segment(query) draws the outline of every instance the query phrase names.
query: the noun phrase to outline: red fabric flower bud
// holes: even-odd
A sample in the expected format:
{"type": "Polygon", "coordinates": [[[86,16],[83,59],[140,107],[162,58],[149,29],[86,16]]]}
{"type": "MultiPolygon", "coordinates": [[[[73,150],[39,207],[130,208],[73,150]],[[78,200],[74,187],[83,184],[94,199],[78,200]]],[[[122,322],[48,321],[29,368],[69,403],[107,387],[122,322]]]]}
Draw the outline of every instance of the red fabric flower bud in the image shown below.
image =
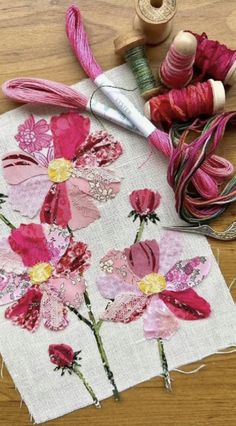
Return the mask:
{"type": "Polygon", "coordinates": [[[130,203],[133,209],[134,210],[141,216],[145,216],[154,213],[156,209],[159,205],[161,200],[161,195],[157,192],[155,192],[149,189],[143,189],[141,190],[136,190],[131,193],[129,197],[130,203]]]}
{"type": "Polygon", "coordinates": [[[49,353],[50,359],[53,364],[55,364],[60,367],[67,367],[71,365],[73,361],[74,357],[74,352],[72,348],[68,345],[64,344],[53,344],[49,346],[49,353]]]}

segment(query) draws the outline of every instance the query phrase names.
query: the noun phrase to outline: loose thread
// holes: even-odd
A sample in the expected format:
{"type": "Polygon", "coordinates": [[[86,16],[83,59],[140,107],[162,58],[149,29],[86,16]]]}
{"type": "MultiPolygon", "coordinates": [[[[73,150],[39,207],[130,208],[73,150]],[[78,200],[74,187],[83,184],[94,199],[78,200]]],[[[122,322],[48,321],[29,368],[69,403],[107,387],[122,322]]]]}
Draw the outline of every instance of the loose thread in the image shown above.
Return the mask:
{"type": "Polygon", "coordinates": [[[202,368],[206,367],[206,364],[203,364],[201,365],[197,368],[193,370],[189,371],[185,371],[180,369],[173,369],[172,371],[178,372],[182,374],[189,375],[194,374],[201,370],[202,368]]]}
{"type": "Polygon", "coordinates": [[[235,349],[234,349],[227,351],[228,350],[224,351],[218,351],[213,354],[216,355],[221,355],[235,353],[236,351],[236,346],[236,345],[235,345],[230,346],[235,348],[235,349]]]}
{"type": "Polygon", "coordinates": [[[231,290],[231,289],[234,285],[236,281],[236,278],[234,278],[230,284],[228,288],[229,288],[230,292],[231,290]]]}
{"type": "Polygon", "coordinates": [[[3,377],[4,363],[3,357],[1,362],[1,366],[0,375],[2,379],[3,377]]]}

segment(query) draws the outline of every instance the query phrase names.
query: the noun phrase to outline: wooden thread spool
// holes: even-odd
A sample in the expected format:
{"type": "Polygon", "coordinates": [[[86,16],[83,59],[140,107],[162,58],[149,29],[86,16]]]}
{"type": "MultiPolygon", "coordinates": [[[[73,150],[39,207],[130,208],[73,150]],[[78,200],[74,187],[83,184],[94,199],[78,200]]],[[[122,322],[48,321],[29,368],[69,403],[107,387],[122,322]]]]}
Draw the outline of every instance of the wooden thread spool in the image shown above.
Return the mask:
{"type": "Polygon", "coordinates": [[[180,31],[176,36],[173,41],[172,45],[170,47],[165,59],[162,63],[160,67],[159,74],[160,79],[164,85],[170,88],[181,88],[185,86],[192,80],[193,74],[193,68],[197,46],[197,41],[195,37],[190,33],[180,31]]]}
{"type": "MultiPolygon", "coordinates": [[[[213,109],[211,113],[213,115],[219,113],[223,111],[225,106],[225,92],[224,87],[221,81],[217,81],[210,79],[209,81],[211,86],[213,98],[213,109]]],[[[152,115],[150,103],[150,101],[149,101],[145,103],[144,108],[144,113],[146,117],[150,120],[152,120],[156,123],[157,122],[152,115]]],[[[175,90],[176,92],[185,89],[173,89],[173,91],[175,90]]],[[[198,117],[191,116],[191,118],[196,118],[198,117]]],[[[152,102],[154,101],[154,97],[151,101],[152,102]]],[[[170,94],[173,92],[171,91],[168,93],[170,94]]],[[[182,120],[181,118],[181,121],[185,121],[184,119],[182,120]]],[[[201,84],[203,83],[199,83],[197,84],[201,84]]],[[[160,124],[159,121],[158,124],[160,124]]],[[[167,121],[169,120],[164,120],[167,121]]]]}
{"type": "Polygon", "coordinates": [[[159,93],[162,87],[161,83],[156,82],[153,74],[148,62],[145,52],[145,46],[146,40],[144,35],[136,31],[133,31],[129,33],[118,37],[114,40],[115,52],[120,55],[124,57],[126,61],[129,65],[134,75],[136,80],[142,97],[147,100],[159,93]]]}
{"type": "Polygon", "coordinates": [[[134,29],[142,32],[146,36],[146,40],[148,44],[155,45],[160,43],[164,41],[169,35],[171,31],[172,27],[172,21],[177,9],[176,4],[176,0],[135,0],[136,15],[134,19],[134,29]]]}

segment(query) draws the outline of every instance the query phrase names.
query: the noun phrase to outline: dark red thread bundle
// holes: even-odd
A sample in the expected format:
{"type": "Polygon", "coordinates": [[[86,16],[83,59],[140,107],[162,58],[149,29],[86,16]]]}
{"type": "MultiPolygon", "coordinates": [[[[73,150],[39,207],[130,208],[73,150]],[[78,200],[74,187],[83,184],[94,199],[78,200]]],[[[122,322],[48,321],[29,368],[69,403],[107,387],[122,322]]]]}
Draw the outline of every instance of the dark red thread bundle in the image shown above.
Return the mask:
{"type": "Polygon", "coordinates": [[[175,121],[187,121],[190,119],[202,116],[202,115],[209,116],[213,114],[214,108],[213,92],[211,82],[208,81],[203,83],[199,83],[195,85],[190,85],[185,88],[179,90],[177,89],[173,89],[166,93],[152,98],[146,105],[145,109],[153,122],[166,124],[170,126],[175,121]],[[150,113],[146,110],[150,109],[150,113]]]}
{"type": "Polygon", "coordinates": [[[228,83],[227,78],[230,71],[236,60],[236,50],[232,50],[223,44],[221,44],[217,41],[209,40],[205,32],[200,35],[189,31],[187,31],[195,36],[197,40],[197,47],[195,61],[195,66],[199,69],[200,73],[199,78],[198,76],[199,81],[203,81],[207,76],[222,81],[227,84],[228,83]]]}

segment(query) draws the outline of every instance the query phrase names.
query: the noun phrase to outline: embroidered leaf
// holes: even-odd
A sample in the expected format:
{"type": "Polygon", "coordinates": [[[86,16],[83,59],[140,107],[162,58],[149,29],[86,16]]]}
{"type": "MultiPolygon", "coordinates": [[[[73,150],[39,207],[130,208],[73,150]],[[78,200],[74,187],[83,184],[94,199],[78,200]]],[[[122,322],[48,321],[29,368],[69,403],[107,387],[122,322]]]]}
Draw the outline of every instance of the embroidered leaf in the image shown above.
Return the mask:
{"type": "Polygon", "coordinates": [[[203,256],[199,258],[199,256],[194,258],[177,262],[169,271],[166,275],[167,285],[167,290],[178,291],[182,291],[194,286],[199,285],[208,274],[210,270],[211,266],[211,259],[203,256]]]}
{"type": "Polygon", "coordinates": [[[177,232],[169,231],[165,231],[160,241],[160,266],[159,273],[165,275],[177,261],[181,258],[182,250],[183,235],[181,235],[177,232]]]}
{"type": "Polygon", "coordinates": [[[205,299],[201,297],[192,289],[188,289],[186,290],[177,292],[169,291],[164,291],[158,295],[172,312],[178,317],[182,319],[189,320],[195,320],[207,318],[211,314],[211,309],[209,303],[205,299]]]}
{"type": "Polygon", "coordinates": [[[32,177],[43,175],[47,174],[47,169],[39,165],[36,159],[32,156],[26,153],[22,152],[13,152],[8,154],[2,158],[3,170],[4,177],[8,184],[15,185],[20,183],[32,177]]]}
{"type": "Polygon", "coordinates": [[[14,210],[19,212],[22,216],[26,216],[30,218],[34,218],[40,210],[43,203],[46,195],[53,183],[49,181],[47,175],[40,175],[38,176],[32,177],[16,185],[11,185],[8,193],[9,197],[9,202],[14,210]]]}
{"type": "Polygon", "coordinates": [[[104,320],[117,322],[128,323],[139,318],[145,310],[148,300],[148,299],[145,295],[137,296],[132,293],[126,293],[124,294],[119,294],[113,303],[109,305],[105,312],[102,314],[101,319],[104,320]]]}
{"type": "Polygon", "coordinates": [[[119,294],[124,293],[132,293],[137,295],[141,295],[142,294],[136,286],[134,285],[127,284],[127,283],[112,275],[111,276],[107,276],[99,277],[96,283],[99,291],[104,298],[114,300],[119,294]]]}
{"type": "Polygon", "coordinates": [[[143,316],[144,326],[144,334],[147,339],[155,339],[159,338],[168,339],[178,330],[180,326],[178,321],[171,311],[168,308],[164,302],[160,299],[158,295],[155,295],[150,298],[150,301],[147,307],[146,311],[143,316]]]}

